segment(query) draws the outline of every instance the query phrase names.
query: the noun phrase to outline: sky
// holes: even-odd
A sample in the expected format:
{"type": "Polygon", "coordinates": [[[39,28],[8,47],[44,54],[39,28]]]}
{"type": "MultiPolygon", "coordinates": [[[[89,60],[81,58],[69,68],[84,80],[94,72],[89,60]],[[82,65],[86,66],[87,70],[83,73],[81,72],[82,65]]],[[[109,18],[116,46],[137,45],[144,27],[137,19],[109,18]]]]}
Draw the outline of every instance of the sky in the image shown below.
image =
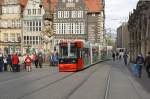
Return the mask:
{"type": "Polygon", "coordinates": [[[118,27],[120,26],[122,22],[126,22],[128,21],[129,13],[129,12],[133,11],[134,8],[136,8],[137,2],[140,0],[105,0],[105,10],[106,24],[105,26],[107,31],[110,30],[115,33],[117,28],[118,27]]]}

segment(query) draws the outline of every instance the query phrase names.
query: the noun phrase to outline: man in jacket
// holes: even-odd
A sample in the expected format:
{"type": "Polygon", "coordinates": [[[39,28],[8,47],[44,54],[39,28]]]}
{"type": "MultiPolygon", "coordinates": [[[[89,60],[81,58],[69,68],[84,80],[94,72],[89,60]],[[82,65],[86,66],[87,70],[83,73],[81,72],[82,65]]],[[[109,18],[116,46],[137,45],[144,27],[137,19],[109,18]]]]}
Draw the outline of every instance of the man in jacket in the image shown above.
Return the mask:
{"type": "Polygon", "coordinates": [[[12,62],[13,68],[13,72],[19,72],[19,64],[18,66],[19,62],[19,58],[17,54],[15,53],[12,57],[12,62]]]}
{"type": "Polygon", "coordinates": [[[145,59],[146,72],[147,72],[149,79],[150,77],[150,52],[148,52],[148,55],[145,59]]]}
{"type": "Polygon", "coordinates": [[[136,64],[139,65],[138,72],[139,70],[139,75],[138,75],[140,79],[141,77],[142,71],[142,67],[144,64],[144,56],[143,58],[142,54],[139,54],[136,59],[136,64]]]}

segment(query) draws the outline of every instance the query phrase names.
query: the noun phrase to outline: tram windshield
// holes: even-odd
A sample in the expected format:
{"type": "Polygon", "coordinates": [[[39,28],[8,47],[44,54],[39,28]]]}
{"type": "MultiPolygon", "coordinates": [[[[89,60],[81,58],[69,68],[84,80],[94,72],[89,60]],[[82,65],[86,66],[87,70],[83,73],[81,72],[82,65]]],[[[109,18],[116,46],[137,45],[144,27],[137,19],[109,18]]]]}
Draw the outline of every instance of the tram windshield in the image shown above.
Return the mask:
{"type": "Polygon", "coordinates": [[[70,53],[69,57],[76,58],[77,58],[77,49],[74,43],[71,43],[70,48],[70,53]]]}
{"type": "Polygon", "coordinates": [[[74,43],[69,43],[71,44],[65,43],[67,44],[61,44],[60,49],[60,56],[65,58],[69,57],[67,58],[77,58],[77,49],[74,43]]]}

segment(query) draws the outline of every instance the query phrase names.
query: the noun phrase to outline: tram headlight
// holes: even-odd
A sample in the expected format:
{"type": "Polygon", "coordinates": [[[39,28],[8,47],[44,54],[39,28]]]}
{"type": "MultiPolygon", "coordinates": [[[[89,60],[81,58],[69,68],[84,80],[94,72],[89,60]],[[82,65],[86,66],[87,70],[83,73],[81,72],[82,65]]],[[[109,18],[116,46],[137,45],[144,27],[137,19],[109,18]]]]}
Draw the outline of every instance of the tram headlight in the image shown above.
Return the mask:
{"type": "Polygon", "coordinates": [[[72,63],[76,63],[76,59],[74,59],[73,58],[72,63]]]}
{"type": "Polygon", "coordinates": [[[65,60],[61,59],[60,58],[59,63],[64,63],[64,61],[65,60]]]}

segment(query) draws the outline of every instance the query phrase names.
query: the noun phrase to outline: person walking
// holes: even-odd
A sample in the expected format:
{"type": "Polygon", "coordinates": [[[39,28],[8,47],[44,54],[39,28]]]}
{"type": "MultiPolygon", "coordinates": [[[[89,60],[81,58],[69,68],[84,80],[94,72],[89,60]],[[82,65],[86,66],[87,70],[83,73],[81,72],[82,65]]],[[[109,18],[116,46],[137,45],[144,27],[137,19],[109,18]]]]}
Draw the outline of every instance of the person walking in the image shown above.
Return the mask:
{"type": "Polygon", "coordinates": [[[136,63],[138,66],[138,77],[141,78],[142,73],[142,69],[144,62],[144,56],[143,58],[142,54],[139,54],[136,59],[136,63]]]}
{"type": "Polygon", "coordinates": [[[128,63],[128,55],[126,51],[123,56],[124,60],[124,64],[127,65],[128,63]]]}
{"type": "Polygon", "coordinates": [[[39,56],[39,64],[40,68],[42,68],[43,60],[43,58],[41,54],[39,56]]]}
{"type": "Polygon", "coordinates": [[[53,65],[52,64],[52,57],[50,53],[49,55],[49,66],[53,65]]]}
{"type": "Polygon", "coordinates": [[[39,58],[37,54],[35,54],[34,57],[34,63],[36,68],[38,68],[39,58]]]}
{"type": "Polygon", "coordinates": [[[4,63],[3,59],[3,55],[4,54],[0,53],[0,72],[4,71],[3,70],[4,63]]]}
{"type": "Polygon", "coordinates": [[[19,67],[20,67],[19,71],[24,69],[24,59],[22,55],[20,53],[19,58],[19,67]]]}
{"type": "Polygon", "coordinates": [[[119,52],[117,52],[116,54],[116,58],[118,61],[119,57],[119,52]]]}
{"type": "Polygon", "coordinates": [[[20,72],[18,71],[19,69],[19,65],[18,67],[19,62],[19,58],[16,52],[12,57],[12,62],[13,68],[13,72],[20,72]]]}
{"type": "Polygon", "coordinates": [[[5,71],[9,70],[7,68],[7,57],[5,55],[3,59],[4,63],[4,71],[5,71]]]}
{"type": "Polygon", "coordinates": [[[148,56],[146,56],[144,65],[146,66],[146,72],[147,72],[149,79],[150,77],[150,52],[148,52],[148,56]]]}
{"type": "Polygon", "coordinates": [[[7,58],[7,63],[9,70],[9,71],[13,71],[12,61],[10,53],[7,58]]]}
{"type": "Polygon", "coordinates": [[[31,70],[31,68],[32,60],[29,56],[28,54],[26,58],[25,59],[26,69],[29,73],[31,70]]]}
{"type": "Polygon", "coordinates": [[[113,57],[113,61],[115,61],[115,55],[116,57],[115,52],[113,52],[112,57],[113,57]]]}

